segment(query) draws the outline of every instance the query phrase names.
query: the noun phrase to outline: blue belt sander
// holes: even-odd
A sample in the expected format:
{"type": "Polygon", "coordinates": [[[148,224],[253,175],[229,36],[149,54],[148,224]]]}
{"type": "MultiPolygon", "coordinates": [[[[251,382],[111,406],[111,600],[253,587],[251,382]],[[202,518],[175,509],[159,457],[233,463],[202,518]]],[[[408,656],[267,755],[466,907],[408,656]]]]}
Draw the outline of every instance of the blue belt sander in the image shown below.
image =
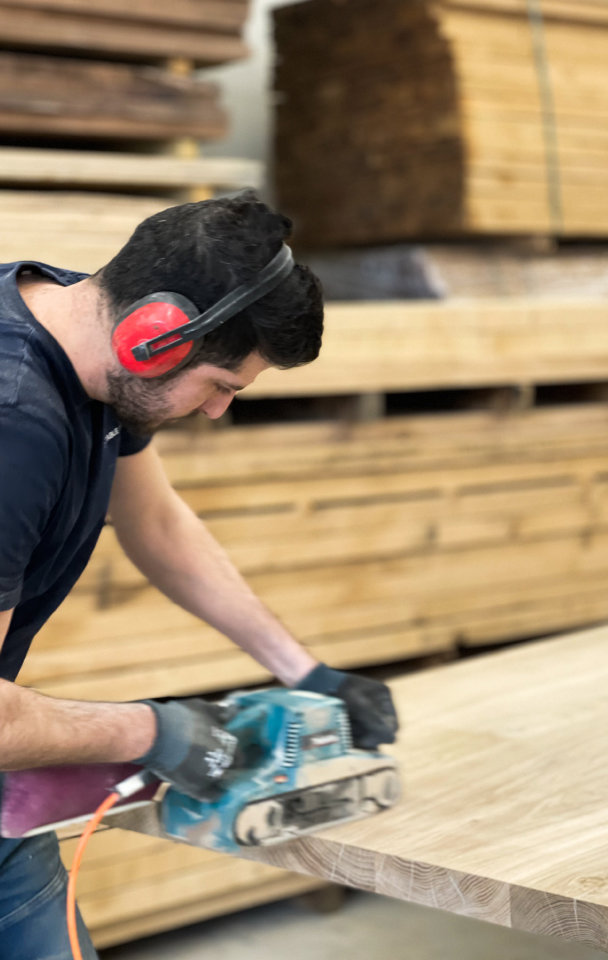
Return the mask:
{"type": "MultiPolygon", "coordinates": [[[[381,752],[353,748],[347,711],[342,700],[314,693],[274,688],[233,693],[221,702],[229,716],[225,727],[239,739],[239,769],[228,770],[217,786],[217,795],[210,801],[198,801],[152,778],[149,773],[132,764],[105,764],[51,767],[4,774],[0,835],[10,837],[27,836],[90,817],[111,790],[117,790],[122,798],[116,809],[157,799],[161,826],[170,837],[218,851],[237,854],[244,847],[281,843],[332,824],[358,819],[394,805],[401,792],[394,760],[381,752]]],[[[112,813],[105,818],[111,824],[112,813]]]]}

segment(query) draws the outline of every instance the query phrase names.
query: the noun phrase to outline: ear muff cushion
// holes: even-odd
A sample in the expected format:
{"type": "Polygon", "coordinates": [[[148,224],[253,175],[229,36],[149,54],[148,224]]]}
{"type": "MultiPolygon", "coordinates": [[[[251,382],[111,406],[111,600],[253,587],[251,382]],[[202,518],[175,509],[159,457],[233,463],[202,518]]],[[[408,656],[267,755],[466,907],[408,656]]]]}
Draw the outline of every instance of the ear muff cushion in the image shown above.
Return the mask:
{"type": "Polygon", "coordinates": [[[174,348],[146,360],[136,360],[132,353],[133,347],[184,324],[188,322],[189,317],[180,307],[172,303],[155,301],[141,306],[130,313],[116,326],[112,336],[112,346],[119,361],[126,370],[142,378],[154,378],[172,370],[184,361],[192,350],[194,345],[192,341],[177,344],[174,348]]]}

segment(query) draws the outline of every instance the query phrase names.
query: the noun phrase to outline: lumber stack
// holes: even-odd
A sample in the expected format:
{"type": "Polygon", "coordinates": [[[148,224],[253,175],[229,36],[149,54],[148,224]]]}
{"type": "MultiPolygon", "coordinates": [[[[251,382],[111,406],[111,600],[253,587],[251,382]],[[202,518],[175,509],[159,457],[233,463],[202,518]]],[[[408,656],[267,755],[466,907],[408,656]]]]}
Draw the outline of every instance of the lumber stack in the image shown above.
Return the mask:
{"type": "Polygon", "coordinates": [[[604,118],[608,105],[608,7],[594,0],[415,0],[407,4],[396,0],[309,0],[275,10],[276,68],[276,185],[280,202],[295,215],[300,244],[318,247],[394,241],[404,238],[540,233],[558,236],[605,236],[608,232],[608,204],[602,178],[608,152],[604,118]]]}
{"type": "Polygon", "coordinates": [[[229,119],[221,104],[219,87],[201,78],[194,68],[240,59],[248,53],[241,36],[249,6],[247,0],[180,0],[162,8],[153,0],[139,0],[127,6],[114,0],[10,0],[0,3],[2,30],[0,53],[0,260],[37,259],[92,272],[111,257],[141,219],[175,202],[208,198],[218,190],[260,185],[260,164],[235,161],[206,161],[200,157],[200,145],[226,137],[229,119]]]}
{"type": "MultiPolygon", "coordinates": [[[[605,505],[608,413],[603,405],[588,403],[579,406],[451,412],[444,415],[389,417],[366,423],[339,421],[235,428],[198,436],[170,432],[157,439],[172,481],[227,549],[250,583],[315,655],[341,668],[385,663],[597,622],[607,616],[608,536],[605,505]]],[[[328,335],[321,360],[307,368],[262,376],[251,395],[277,397],[280,381],[286,394],[369,391],[495,384],[607,378],[608,352],[598,337],[607,327],[607,304],[582,302],[561,310],[544,302],[519,303],[520,314],[501,303],[337,306],[328,311],[328,335]],[[396,336],[395,309],[399,309],[404,348],[396,336]]],[[[39,634],[21,680],[56,696],[116,699],[218,690],[268,679],[262,668],[223,637],[161,597],[122,556],[109,526],[74,593],[39,634]]]]}

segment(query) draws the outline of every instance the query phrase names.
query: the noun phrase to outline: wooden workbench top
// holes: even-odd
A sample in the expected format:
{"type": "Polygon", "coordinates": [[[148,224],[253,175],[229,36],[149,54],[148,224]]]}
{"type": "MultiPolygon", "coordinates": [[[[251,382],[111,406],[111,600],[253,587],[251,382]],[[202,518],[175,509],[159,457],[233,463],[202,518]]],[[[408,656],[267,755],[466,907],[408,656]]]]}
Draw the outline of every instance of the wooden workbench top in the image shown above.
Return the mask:
{"type": "Polygon", "coordinates": [[[385,813],[282,845],[253,851],[251,857],[286,869],[311,874],[347,885],[532,932],[582,941],[608,952],[608,626],[559,638],[537,642],[407,676],[391,683],[402,721],[402,734],[394,750],[403,771],[403,797],[398,806],[385,813]]]}

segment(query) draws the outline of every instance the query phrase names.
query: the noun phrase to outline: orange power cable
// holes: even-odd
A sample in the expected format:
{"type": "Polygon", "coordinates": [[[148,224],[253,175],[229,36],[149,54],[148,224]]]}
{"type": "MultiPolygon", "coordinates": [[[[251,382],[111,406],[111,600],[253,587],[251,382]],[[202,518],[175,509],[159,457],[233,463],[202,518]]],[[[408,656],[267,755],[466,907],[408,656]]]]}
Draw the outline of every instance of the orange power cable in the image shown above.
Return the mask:
{"type": "Polygon", "coordinates": [[[69,876],[67,891],[67,922],[70,945],[75,960],[83,960],[78,939],[76,916],[76,882],[83,854],[89,839],[99,824],[106,812],[121,798],[119,792],[112,792],[97,809],[87,824],[78,844],[69,876]]]}

